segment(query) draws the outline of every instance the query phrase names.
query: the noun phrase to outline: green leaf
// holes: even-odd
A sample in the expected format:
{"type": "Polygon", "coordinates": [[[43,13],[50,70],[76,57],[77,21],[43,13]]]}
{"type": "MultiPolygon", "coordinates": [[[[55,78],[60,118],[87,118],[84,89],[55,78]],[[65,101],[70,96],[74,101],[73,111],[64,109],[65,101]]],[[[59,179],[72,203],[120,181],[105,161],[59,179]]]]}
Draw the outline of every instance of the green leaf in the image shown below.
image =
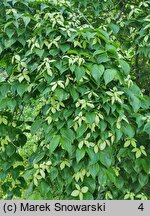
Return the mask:
{"type": "Polygon", "coordinates": [[[147,122],[145,125],[143,130],[148,134],[150,135],[150,122],[147,122]]]}
{"type": "Polygon", "coordinates": [[[56,90],[55,88],[55,93],[54,94],[56,98],[60,101],[66,100],[68,96],[67,92],[61,88],[57,88],[56,90]]]}
{"type": "Polygon", "coordinates": [[[107,167],[110,167],[112,163],[112,156],[110,152],[105,149],[105,150],[99,152],[99,159],[102,164],[107,167]]]}
{"type": "Polygon", "coordinates": [[[110,61],[110,60],[107,54],[105,53],[99,55],[98,54],[97,61],[99,64],[104,63],[110,61]]]}
{"type": "Polygon", "coordinates": [[[40,192],[43,193],[41,194],[45,196],[50,190],[50,186],[49,185],[46,181],[42,180],[42,182],[40,184],[40,192]]]}
{"type": "Polygon", "coordinates": [[[107,177],[108,179],[106,172],[107,170],[103,168],[101,168],[99,172],[98,179],[98,183],[99,181],[100,186],[105,186],[107,182],[107,177]]]}
{"type": "Polygon", "coordinates": [[[37,134],[37,132],[41,127],[43,121],[40,119],[36,120],[35,120],[31,126],[31,133],[33,136],[36,132],[37,134]]]}
{"type": "Polygon", "coordinates": [[[35,164],[42,160],[44,158],[45,154],[45,152],[43,152],[38,154],[37,154],[33,161],[33,164],[35,164]]]}
{"type": "Polygon", "coordinates": [[[60,142],[60,135],[55,135],[50,142],[49,146],[50,154],[52,154],[55,150],[59,144],[60,142]]]}
{"type": "Polygon", "coordinates": [[[96,182],[94,178],[90,177],[86,178],[84,178],[84,183],[89,189],[89,191],[93,193],[95,191],[96,187],[96,182]]]}
{"type": "Polygon", "coordinates": [[[98,163],[91,165],[89,168],[89,170],[93,178],[95,178],[99,172],[100,170],[99,164],[98,163]]]}
{"type": "Polygon", "coordinates": [[[20,41],[20,44],[24,47],[26,43],[26,41],[23,37],[19,37],[18,40],[19,43],[20,41]]]}
{"type": "Polygon", "coordinates": [[[81,67],[77,66],[75,68],[75,74],[77,81],[80,81],[83,76],[85,75],[85,71],[84,67],[79,66],[81,67]]]}
{"type": "Polygon", "coordinates": [[[91,74],[97,83],[100,84],[99,81],[100,83],[100,79],[102,75],[104,72],[104,67],[105,66],[101,65],[94,64],[91,69],[91,74]]]}
{"type": "Polygon", "coordinates": [[[7,101],[7,105],[12,112],[13,112],[15,108],[17,105],[17,103],[15,99],[9,99],[8,97],[7,101]]]}
{"type": "Polygon", "coordinates": [[[116,35],[118,33],[120,28],[119,27],[119,26],[111,22],[108,26],[112,29],[112,30],[116,35]]]}
{"type": "Polygon", "coordinates": [[[85,132],[87,129],[87,128],[86,124],[82,123],[81,127],[78,127],[77,131],[76,129],[77,136],[76,137],[77,139],[81,137],[85,132]]]}
{"type": "Polygon", "coordinates": [[[4,83],[4,84],[0,86],[0,91],[3,96],[7,94],[10,89],[10,85],[8,83],[4,83]]]}
{"type": "Polygon", "coordinates": [[[109,170],[108,168],[106,172],[108,177],[112,183],[115,183],[116,179],[115,173],[114,173],[113,169],[109,168],[109,170]]]}
{"type": "Polygon", "coordinates": [[[82,147],[82,149],[77,149],[76,152],[76,156],[77,164],[85,155],[85,151],[82,147]]]}
{"type": "Polygon", "coordinates": [[[118,56],[116,47],[112,45],[108,44],[106,44],[106,49],[109,54],[109,56],[110,54],[112,58],[117,58],[118,56]]]}
{"type": "Polygon", "coordinates": [[[136,116],[136,122],[138,126],[139,129],[144,123],[143,119],[143,115],[139,114],[137,115],[136,116]]]}
{"type": "Polygon", "coordinates": [[[38,55],[41,59],[44,53],[44,49],[40,49],[36,48],[34,50],[37,55],[38,55]]]}
{"type": "Polygon", "coordinates": [[[21,98],[22,96],[25,92],[28,86],[27,84],[22,83],[18,83],[17,88],[17,93],[18,93],[21,98]]]}
{"type": "Polygon", "coordinates": [[[78,190],[74,190],[71,194],[71,196],[76,197],[79,195],[79,191],[78,190]]]}
{"type": "Polygon", "coordinates": [[[117,142],[122,138],[123,134],[122,130],[123,131],[124,130],[118,129],[116,127],[115,133],[116,131],[116,142],[117,142]]]}
{"type": "Polygon", "coordinates": [[[19,177],[20,171],[24,171],[24,166],[17,166],[17,167],[12,169],[11,172],[11,174],[14,180],[17,179],[18,175],[19,177]]]}
{"type": "Polygon", "coordinates": [[[18,142],[19,146],[24,146],[26,144],[27,140],[27,136],[24,134],[19,134],[18,138],[18,142]]]}
{"type": "Polygon", "coordinates": [[[13,39],[6,40],[5,43],[5,47],[6,49],[10,47],[16,42],[16,38],[11,38],[13,39]]]}
{"type": "Polygon", "coordinates": [[[102,39],[107,43],[108,43],[109,37],[108,33],[105,31],[101,29],[99,29],[98,33],[97,31],[98,36],[102,39]]]}
{"type": "Polygon", "coordinates": [[[133,138],[135,134],[134,128],[129,124],[126,124],[126,125],[122,127],[122,132],[127,136],[129,137],[127,138],[133,138]]]}
{"type": "Polygon", "coordinates": [[[139,158],[141,155],[142,154],[140,150],[137,150],[136,153],[136,158],[139,158]]]}
{"type": "Polygon", "coordinates": [[[140,173],[138,177],[138,180],[140,184],[142,187],[146,185],[147,183],[148,185],[149,180],[149,176],[147,175],[143,175],[145,174],[140,173]]]}
{"type": "Polygon", "coordinates": [[[10,158],[16,151],[16,147],[14,145],[10,144],[9,143],[6,147],[6,153],[10,158]]]}
{"type": "Polygon", "coordinates": [[[150,172],[150,162],[149,158],[146,158],[142,159],[142,165],[144,170],[148,175],[150,172]]]}
{"type": "Polygon", "coordinates": [[[94,199],[93,195],[89,192],[85,193],[83,196],[84,200],[94,200],[94,199]]]}
{"type": "Polygon", "coordinates": [[[132,94],[129,99],[129,101],[133,108],[134,112],[137,112],[139,109],[141,105],[141,101],[133,94],[132,94]]]}
{"type": "Polygon", "coordinates": [[[114,79],[117,74],[117,70],[113,69],[109,69],[105,70],[104,74],[104,78],[105,84],[106,85],[114,79]]]}
{"type": "Polygon", "coordinates": [[[118,189],[122,189],[124,185],[124,179],[120,176],[119,175],[116,179],[114,185],[115,183],[115,185],[118,189]]]}
{"type": "Polygon", "coordinates": [[[87,193],[88,189],[89,188],[85,186],[81,188],[82,193],[87,193]]]}
{"type": "Polygon", "coordinates": [[[62,74],[64,72],[61,72],[62,69],[64,65],[63,66],[63,61],[56,61],[53,63],[54,65],[61,73],[62,74]]]}
{"type": "Polygon", "coordinates": [[[53,167],[50,169],[50,171],[49,176],[51,181],[55,180],[56,179],[58,175],[58,171],[57,168],[53,167]]]}
{"type": "Polygon", "coordinates": [[[29,24],[31,19],[29,18],[31,17],[27,17],[23,16],[22,18],[25,24],[25,27],[29,24]]]}
{"type": "Polygon", "coordinates": [[[61,137],[60,142],[62,147],[71,155],[72,153],[72,148],[71,141],[64,137],[61,137]]]}
{"type": "Polygon", "coordinates": [[[101,131],[104,132],[107,127],[107,123],[105,121],[101,120],[99,124],[100,126],[101,131]]]}
{"type": "Polygon", "coordinates": [[[124,147],[128,147],[130,144],[130,140],[128,140],[124,143],[124,147]]]}
{"type": "Polygon", "coordinates": [[[74,141],[75,137],[75,135],[72,129],[68,128],[64,127],[66,128],[62,128],[60,131],[61,135],[65,138],[72,142],[74,141]]]}
{"type": "Polygon", "coordinates": [[[129,64],[125,61],[123,60],[119,60],[119,64],[120,64],[126,76],[127,75],[130,73],[130,68],[129,64]]]}
{"type": "Polygon", "coordinates": [[[59,50],[57,49],[50,49],[49,53],[53,56],[56,56],[59,52],[59,50]]]}
{"type": "Polygon", "coordinates": [[[79,92],[78,94],[77,89],[76,91],[74,87],[71,87],[70,90],[69,90],[72,97],[74,101],[78,100],[79,96],[79,92]]]}
{"type": "Polygon", "coordinates": [[[60,48],[63,53],[67,52],[70,48],[70,45],[68,44],[62,44],[64,45],[60,45],[60,48]]]}
{"type": "Polygon", "coordinates": [[[2,166],[1,166],[4,172],[6,172],[9,168],[10,170],[11,165],[12,167],[12,161],[11,163],[9,162],[3,162],[2,166]]]}
{"type": "Polygon", "coordinates": [[[8,35],[9,39],[12,38],[13,34],[14,36],[15,30],[14,29],[8,28],[6,30],[6,34],[8,35]]]}
{"type": "Polygon", "coordinates": [[[87,112],[86,114],[86,118],[88,123],[91,124],[95,121],[95,116],[97,115],[93,112],[87,112]]]}

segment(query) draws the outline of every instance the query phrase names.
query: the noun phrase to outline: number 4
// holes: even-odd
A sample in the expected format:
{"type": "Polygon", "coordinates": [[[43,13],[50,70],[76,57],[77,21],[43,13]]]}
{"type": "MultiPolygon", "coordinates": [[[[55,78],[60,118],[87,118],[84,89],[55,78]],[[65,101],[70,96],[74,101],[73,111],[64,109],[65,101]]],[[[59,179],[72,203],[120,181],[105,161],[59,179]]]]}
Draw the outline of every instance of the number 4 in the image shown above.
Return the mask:
{"type": "Polygon", "coordinates": [[[139,210],[143,211],[144,209],[143,203],[141,203],[138,208],[139,210]]]}

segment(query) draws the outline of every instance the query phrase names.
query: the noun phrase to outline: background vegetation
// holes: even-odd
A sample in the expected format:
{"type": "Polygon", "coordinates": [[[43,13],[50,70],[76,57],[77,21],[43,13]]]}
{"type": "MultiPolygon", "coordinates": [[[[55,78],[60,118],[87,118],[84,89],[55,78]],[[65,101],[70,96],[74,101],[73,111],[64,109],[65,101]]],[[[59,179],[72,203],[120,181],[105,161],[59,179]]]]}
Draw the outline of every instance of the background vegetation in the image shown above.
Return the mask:
{"type": "Polygon", "coordinates": [[[149,1],[85,0],[81,1],[51,0],[47,1],[27,0],[5,0],[0,2],[0,199],[150,199],[150,183],[149,179],[150,169],[150,82],[149,63],[150,53],[149,38],[150,24],[149,1]]]}

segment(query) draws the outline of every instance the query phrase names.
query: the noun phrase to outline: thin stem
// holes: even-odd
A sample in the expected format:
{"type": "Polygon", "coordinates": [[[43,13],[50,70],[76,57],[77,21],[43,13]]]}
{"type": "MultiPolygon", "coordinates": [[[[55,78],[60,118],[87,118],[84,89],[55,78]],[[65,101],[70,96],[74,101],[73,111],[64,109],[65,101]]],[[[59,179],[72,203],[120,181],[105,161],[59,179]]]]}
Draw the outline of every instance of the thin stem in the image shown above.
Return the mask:
{"type": "Polygon", "coordinates": [[[117,22],[121,17],[121,16],[123,13],[125,9],[126,5],[128,2],[128,0],[126,0],[126,2],[125,0],[122,8],[119,14],[116,19],[117,22]]]}
{"type": "Polygon", "coordinates": [[[139,55],[138,48],[138,44],[136,44],[135,51],[135,68],[136,78],[138,81],[139,77],[139,55]]]}

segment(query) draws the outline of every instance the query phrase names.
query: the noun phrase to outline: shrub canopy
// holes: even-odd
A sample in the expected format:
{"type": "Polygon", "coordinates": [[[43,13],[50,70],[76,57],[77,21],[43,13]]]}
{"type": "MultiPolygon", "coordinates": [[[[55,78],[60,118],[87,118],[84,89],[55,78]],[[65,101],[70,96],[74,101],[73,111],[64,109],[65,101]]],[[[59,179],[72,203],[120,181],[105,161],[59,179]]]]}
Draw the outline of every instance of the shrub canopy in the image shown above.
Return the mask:
{"type": "Polygon", "coordinates": [[[0,85],[0,182],[3,198],[14,198],[21,197],[25,199],[120,199],[149,198],[148,188],[150,168],[148,142],[150,131],[150,119],[148,112],[150,102],[131,78],[130,71],[130,66],[124,58],[124,54],[116,42],[112,40],[104,28],[94,28],[84,21],[82,14],[75,11],[69,1],[48,1],[44,3],[40,1],[25,1],[7,0],[0,3],[0,70],[1,76],[0,85]],[[147,143],[142,143],[142,137],[147,138],[147,143]]]}

